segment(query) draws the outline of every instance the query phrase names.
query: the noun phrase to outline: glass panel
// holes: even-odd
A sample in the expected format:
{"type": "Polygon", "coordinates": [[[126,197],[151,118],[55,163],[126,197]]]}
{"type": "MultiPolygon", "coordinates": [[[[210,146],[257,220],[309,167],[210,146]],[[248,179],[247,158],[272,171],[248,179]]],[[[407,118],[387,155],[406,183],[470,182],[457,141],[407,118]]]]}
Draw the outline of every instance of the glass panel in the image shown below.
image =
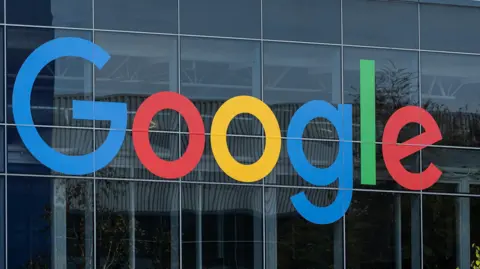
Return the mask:
{"type": "Polygon", "coordinates": [[[252,269],[263,268],[263,247],[262,188],[224,185],[182,184],[182,226],[183,268],[239,268],[252,269]]]}
{"type": "MultiPolygon", "coordinates": [[[[466,260],[467,266],[472,262],[480,262],[480,250],[479,246],[480,238],[480,230],[476,228],[480,226],[480,216],[478,213],[480,209],[480,197],[468,198],[467,197],[466,206],[467,209],[465,213],[469,215],[470,221],[465,222],[469,229],[461,233],[462,237],[468,239],[468,245],[464,251],[468,255],[466,260]],[[468,209],[468,203],[470,203],[470,207],[468,209]]],[[[464,258],[465,256],[461,257],[464,258]]]]}
{"type": "MultiPolygon", "coordinates": [[[[355,142],[353,145],[354,181],[354,188],[362,189],[395,190],[412,191],[403,187],[394,178],[406,181],[408,181],[404,175],[399,173],[399,169],[392,169],[388,170],[385,163],[384,152],[381,144],[379,143],[374,144],[370,143],[359,143],[355,142]],[[371,146],[375,153],[375,161],[373,161],[367,157],[363,160],[361,154],[362,150],[369,150],[371,146]]],[[[419,175],[421,181],[420,167],[421,155],[419,150],[400,160],[400,166],[406,171],[410,173],[419,175]]],[[[397,145],[397,150],[415,151],[411,149],[412,145],[400,144],[402,145],[397,145]]]]}
{"type": "Polygon", "coordinates": [[[348,44],[360,45],[383,46],[401,48],[418,48],[418,11],[417,4],[404,1],[380,1],[358,0],[343,0],[344,42],[348,44]]]}
{"type": "Polygon", "coordinates": [[[196,1],[198,0],[182,0],[180,3],[180,32],[183,34],[188,34],[214,36],[239,37],[256,38],[260,38],[261,30],[261,1],[255,0],[230,1],[218,0],[196,1]]]}
{"type": "MultiPolygon", "coordinates": [[[[233,97],[244,95],[253,96],[260,99],[261,95],[260,43],[256,42],[231,40],[190,38],[181,38],[181,94],[192,100],[204,119],[206,133],[211,131],[211,122],[216,112],[223,102],[233,97]]],[[[261,135],[261,130],[258,119],[250,115],[241,114],[230,123],[228,133],[243,135],[261,135]]],[[[181,130],[187,132],[188,130],[186,125],[182,119],[181,130]]]]}
{"type": "Polygon", "coordinates": [[[6,244],[5,238],[6,229],[5,231],[6,215],[7,215],[5,209],[5,181],[4,176],[0,177],[0,266],[7,268],[5,262],[5,258],[6,250],[5,248],[6,244]]]}
{"type": "Polygon", "coordinates": [[[417,269],[421,268],[419,262],[421,258],[420,251],[414,253],[414,247],[420,249],[420,212],[419,207],[415,207],[416,202],[419,201],[420,195],[392,193],[370,192],[356,191],[353,195],[352,204],[345,217],[346,223],[346,252],[347,268],[353,269],[368,268],[413,268],[417,269]]]}
{"type": "MultiPolygon", "coordinates": [[[[478,1],[467,1],[472,5],[478,5],[475,8],[469,7],[443,5],[434,5],[426,4],[420,6],[421,30],[421,45],[422,49],[449,51],[474,52],[480,52],[480,38],[477,34],[480,21],[480,6],[478,1]]],[[[462,1],[454,1],[456,5],[462,5],[462,1]]]]}
{"type": "MultiPolygon", "coordinates": [[[[46,143],[51,146],[54,150],[67,155],[82,155],[90,153],[94,150],[93,135],[93,130],[89,129],[59,128],[48,128],[38,127],[37,131],[46,143]]],[[[26,149],[19,135],[16,127],[11,126],[7,128],[8,164],[8,173],[35,174],[39,174],[43,175],[58,174],[42,164],[26,149]]],[[[93,162],[90,167],[93,172],[93,162]]],[[[92,172],[89,176],[93,176],[92,172]]]]}
{"type": "MultiPolygon", "coordinates": [[[[325,46],[290,44],[265,42],[264,45],[264,90],[263,97],[265,102],[269,105],[276,115],[282,132],[282,136],[286,137],[290,120],[298,108],[299,108],[305,103],[314,100],[323,100],[335,105],[341,104],[341,69],[340,48],[331,46],[325,46]]],[[[305,138],[326,139],[338,139],[338,135],[332,124],[327,120],[318,118],[312,121],[308,126],[303,134],[305,138]]]]}
{"type": "Polygon", "coordinates": [[[145,182],[107,181],[99,180],[96,186],[96,242],[97,268],[120,268],[126,266],[132,268],[179,268],[179,189],[177,184],[145,182]]]}
{"type": "MultiPolygon", "coordinates": [[[[393,113],[400,108],[410,105],[419,105],[418,74],[418,53],[414,52],[387,50],[368,49],[360,48],[345,48],[344,55],[344,104],[352,104],[353,115],[352,118],[353,124],[353,136],[356,141],[360,140],[360,114],[361,110],[360,101],[361,96],[365,96],[365,94],[360,95],[360,90],[368,91],[368,88],[364,89],[360,89],[360,60],[374,60],[375,68],[375,100],[371,100],[370,103],[375,102],[375,114],[376,134],[376,141],[381,143],[385,124],[393,113]]],[[[399,142],[403,142],[413,137],[419,133],[419,125],[411,124],[403,128],[398,140],[399,142]]]]}
{"type": "Polygon", "coordinates": [[[284,0],[264,0],[262,5],[263,15],[264,38],[276,40],[287,40],[334,43],[341,43],[341,31],[340,26],[341,16],[340,12],[341,6],[341,1],[333,0],[325,0],[321,1],[311,0],[306,1],[284,0]]]}
{"type": "Polygon", "coordinates": [[[443,137],[439,144],[453,146],[473,146],[478,147],[480,144],[480,130],[479,126],[480,116],[479,110],[480,106],[480,92],[478,88],[480,84],[480,80],[478,75],[480,72],[480,57],[468,55],[458,55],[439,53],[422,53],[421,58],[422,68],[421,72],[422,78],[422,106],[427,107],[439,126],[443,137]]]}
{"type": "Polygon", "coordinates": [[[177,33],[178,27],[177,23],[178,17],[178,0],[164,0],[160,1],[152,0],[132,1],[126,0],[95,0],[95,29],[111,29],[150,32],[177,33]]]}
{"type": "MultiPolygon", "coordinates": [[[[442,173],[442,175],[436,185],[424,191],[443,192],[447,192],[451,193],[458,192],[468,193],[470,192],[468,187],[460,187],[464,184],[479,182],[480,177],[478,169],[478,161],[480,157],[480,150],[476,149],[461,149],[438,147],[427,147],[422,152],[422,165],[424,171],[431,164],[436,166],[442,173]]],[[[480,192],[472,192],[478,194],[480,193],[480,192]]]]}
{"type": "MultiPolygon", "coordinates": [[[[140,161],[133,145],[133,132],[127,131],[121,148],[114,159],[104,168],[99,170],[95,173],[95,177],[106,178],[116,178],[139,179],[143,179],[160,180],[161,178],[151,173],[140,161]]],[[[153,150],[159,158],[168,161],[173,161],[179,158],[179,138],[179,133],[168,133],[152,131],[149,134],[150,144],[153,150]]],[[[95,130],[95,142],[98,148],[104,143],[108,136],[121,131],[111,130],[95,130]]]]}
{"type": "Polygon", "coordinates": [[[93,12],[92,7],[92,1],[78,0],[71,0],[67,1],[61,0],[6,0],[6,5],[7,23],[12,24],[32,25],[51,26],[82,28],[91,28],[93,23],[92,16],[93,12]]]}
{"type": "MultiPolygon", "coordinates": [[[[102,69],[95,72],[95,100],[100,101],[126,103],[129,110],[127,128],[131,129],[135,113],[144,100],[153,94],[162,91],[178,92],[177,38],[168,36],[98,32],[95,35],[95,43],[99,45],[109,53],[111,58],[102,69]]],[[[155,124],[154,129],[164,131],[179,131],[178,123],[179,119],[178,113],[171,110],[163,110],[157,114],[153,120],[155,124]]],[[[97,128],[109,128],[110,123],[106,121],[96,123],[97,128]]]]}
{"type": "Polygon", "coordinates": [[[73,268],[80,268],[93,269],[93,188],[92,181],[68,178],[41,178],[8,176],[8,268],[50,268],[54,269],[73,268]]]}
{"type": "Polygon", "coordinates": [[[480,186],[479,182],[472,182],[469,184],[470,192],[472,193],[476,193],[474,194],[480,193],[480,186]]]}
{"type": "Polygon", "coordinates": [[[458,266],[456,250],[458,246],[456,224],[459,220],[456,209],[457,197],[434,195],[423,195],[423,269],[444,268],[455,268],[458,266]]]}
{"type": "MultiPolygon", "coordinates": [[[[341,155],[339,152],[339,143],[335,141],[309,140],[303,140],[302,143],[304,155],[309,163],[315,167],[326,169],[330,167],[341,155]]],[[[295,186],[307,186],[312,187],[313,185],[301,177],[292,165],[287,149],[287,139],[282,139],[282,144],[280,157],[273,171],[269,174],[265,180],[265,184],[295,186]]],[[[338,180],[335,181],[325,186],[316,186],[319,187],[338,188],[338,180]]],[[[346,166],[340,158],[339,162],[341,168],[346,166]]],[[[337,171],[330,171],[333,173],[337,173],[337,171]]]]}
{"type": "Polygon", "coordinates": [[[446,5],[467,6],[471,6],[480,7],[480,3],[478,1],[474,0],[419,0],[419,2],[428,3],[434,3],[446,5]]]}
{"type": "MultiPolygon", "coordinates": [[[[205,135],[205,145],[203,154],[200,161],[192,172],[182,179],[188,181],[208,182],[225,183],[243,183],[238,181],[237,181],[227,175],[219,166],[212,153],[211,140],[211,135],[205,135]]],[[[231,156],[238,162],[245,165],[252,164],[259,160],[264,151],[264,143],[262,138],[255,137],[227,136],[226,140],[231,156]]],[[[189,135],[181,134],[181,153],[184,154],[189,143],[190,139],[189,135]]],[[[249,184],[262,184],[262,180],[246,183],[249,184]]]]}
{"type": "MultiPolygon", "coordinates": [[[[4,109],[5,103],[4,99],[5,97],[5,87],[3,86],[3,91],[0,91],[0,122],[5,122],[5,107],[4,109]]],[[[1,63],[5,63],[4,37],[5,39],[4,32],[4,28],[0,28],[0,40],[2,43],[0,46],[1,51],[0,54],[0,59],[1,63]]],[[[0,69],[1,74],[3,74],[0,79],[0,83],[2,83],[1,85],[5,85],[4,80],[5,82],[5,71],[4,64],[1,64],[0,69]]],[[[4,10],[0,9],[0,12],[4,10]]],[[[0,0],[0,4],[2,4],[1,2],[0,0]]]]}
{"type": "Polygon", "coordinates": [[[304,191],[311,202],[318,206],[326,206],[334,200],[335,191],[323,189],[277,188],[265,188],[265,214],[266,268],[343,268],[343,218],[332,224],[326,225],[317,225],[309,222],[302,218],[290,202],[290,197],[296,194],[304,191]]]}
{"type": "Polygon", "coordinates": [[[1,16],[0,21],[2,24],[5,20],[4,16],[6,15],[5,12],[5,0],[1,0],[0,3],[1,7],[0,5],[0,12],[1,16]]]}
{"type": "MultiPolygon", "coordinates": [[[[5,133],[5,126],[1,126],[0,129],[0,173],[5,172],[5,138],[6,140],[5,133]]],[[[1,186],[1,181],[0,184],[1,186]]]]}
{"type": "MultiPolygon", "coordinates": [[[[93,64],[77,57],[63,57],[48,64],[41,72],[35,81],[31,97],[31,111],[34,124],[39,125],[71,126],[76,127],[88,127],[93,126],[92,121],[82,120],[76,120],[72,118],[72,100],[92,100],[92,78],[93,64]]],[[[13,122],[12,107],[13,84],[21,66],[29,55],[40,46],[53,39],[61,37],[76,37],[91,40],[90,32],[50,29],[9,27],[7,30],[7,85],[8,119],[9,124],[13,122]]]]}

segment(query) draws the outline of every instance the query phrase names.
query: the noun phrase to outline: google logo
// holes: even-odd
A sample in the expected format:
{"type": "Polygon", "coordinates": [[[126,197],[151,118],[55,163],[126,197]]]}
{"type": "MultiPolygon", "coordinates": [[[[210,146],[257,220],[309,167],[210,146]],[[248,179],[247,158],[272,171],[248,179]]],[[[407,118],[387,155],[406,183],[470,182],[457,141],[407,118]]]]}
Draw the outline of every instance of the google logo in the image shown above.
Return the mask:
{"type": "MultiPolygon", "coordinates": [[[[33,84],[40,71],[50,62],[61,57],[79,57],[91,62],[101,69],[110,58],[109,54],[96,44],[80,38],[58,38],[44,44],[35,50],[22,65],[14,85],[12,105],[14,118],[20,136],[27,148],[37,160],[54,171],[69,175],[83,175],[92,173],[107,166],[119,151],[125,138],[127,119],[127,107],[126,103],[83,101],[73,101],[73,119],[110,121],[110,132],[105,141],[96,151],[80,156],[69,156],[52,149],[41,137],[34,125],[30,106],[33,84]]],[[[291,162],[298,175],[311,184],[324,187],[338,179],[338,193],[334,202],[326,207],[319,207],[311,203],[303,192],[291,196],[291,201],[299,214],[312,223],[321,224],[333,223],[343,216],[351,203],[353,183],[352,116],[352,107],[349,103],[335,106],[321,100],[314,100],[306,103],[297,110],[291,120],[287,132],[287,151],[291,162]],[[312,165],[303,151],[301,138],[307,125],[316,118],[326,118],[335,128],[339,138],[339,150],[335,161],[327,168],[319,168],[312,165]]],[[[138,109],[133,122],[133,144],[140,161],[152,173],[162,178],[173,179],[185,176],[195,169],[203,154],[205,142],[205,127],[200,113],[189,99],[177,93],[169,92],[159,92],[147,98],[138,109]],[[149,125],[155,114],[164,109],[176,110],[184,119],[189,129],[189,143],[184,154],[175,161],[162,160],[156,154],[149,143],[149,125]]],[[[217,112],[212,123],[210,140],[213,154],[220,168],[234,180],[247,183],[258,181],[269,175],[276,165],[281,151],[282,139],[279,124],[272,110],[260,100],[250,96],[237,96],[226,101],[217,112]],[[229,150],[226,133],[230,123],[238,114],[249,113],[260,121],[265,132],[265,149],[259,160],[252,164],[246,165],[235,160],[229,150]]],[[[430,187],[437,182],[443,172],[431,163],[425,171],[414,173],[407,171],[400,162],[404,158],[442,139],[440,129],[431,115],[424,109],[414,106],[406,106],[394,112],[386,124],[382,140],[382,150],[387,169],[395,181],[405,188],[411,190],[422,190],[430,187]],[[416,123],[424,126],[424,132],[402,144],[397,143],[400,130],[409,123],[416,123]]],[[[360,64],[361,90],[360,108],[361,126],[361,172],[362,184],[376,185],[375,126],[375,70],[374,61],[362,60],[360,64]]]]}

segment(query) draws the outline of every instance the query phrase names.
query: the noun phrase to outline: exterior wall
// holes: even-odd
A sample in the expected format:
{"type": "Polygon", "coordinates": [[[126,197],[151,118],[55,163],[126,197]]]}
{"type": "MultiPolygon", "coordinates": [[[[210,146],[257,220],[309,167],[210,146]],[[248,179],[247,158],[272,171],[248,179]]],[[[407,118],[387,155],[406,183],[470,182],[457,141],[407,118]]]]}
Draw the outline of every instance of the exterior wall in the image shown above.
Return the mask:
{"type": "MultiPolygon", "coordinates": [[[[474,244],[480,243],[480,232],[475,229],[480,223],[479,159],[480,155],[480,41],[478,33],[480,6],[478,1],[428,0],[381,1],[377,0],[159,0],[3,0],[0,4],[1,66],[4,93],[0,96],[0,149],[0,268],[101,269],[137,268],[205,269],[230,268],[260,269],[321,268],[347,269],[382,268],[442,269],[467,268],[477,259],[474,244]],[[305,191],[311,202],[318,206],[331,205],[339,188],[336,182],[326,186],[312,186],[298,176],[289,159],[284,138],[280,159],[269,176],[254,184],[241,184],[228,177],[218,166],[213,157],[209,140],[212,118],[223,102],[239,94],[258,97],[272,108],[285,137],[291,117],[303,103],[316,99],[353,105],[354,190],[352,202],[344,218],[331,225],[312,225],[299,215],[290,202],[291,195],[305,191]],[[12,116],[12,90],[18,70],[31,52],[46,41],[63,36],[81,37],[93,41],[110,53],[111,59],[101,70],[79,59],[58,59],[44,69],[36,81],[32,96],[32,114],[39,133],[55,149],[69,155],[87,154],[100,146],[111,131],[108,122],[79,121],[72,118],[72,100],[91,100],[127,103],[129,113],[126,138],[120,152],[108,166],[90,175],[75,178],[54,172],[42,165],[28,152],[18,134],[12,116]],[[159,91],[176,91],[191,99],[202,115],[207,133],[204,156],[193,172],[177,180],[161,179],[142,166],[133,148],[131,126],[138,107],[148,96],[159,91]],[[394,111],[405,105],[423,106],[433,115],[441,129],[443,140],[402,161],[409,171],[423,170],[433,161],[444,173],[436,186],[421,192],[406,191],[392,179],[384,165],[381,149],[381,140],[385,123],[394,111]],[[372,186],[361,185],[360,163],[359,63],[361,59],[376,60],[377,184],[372,186]]],[[[173,111],[163,111],[152,118],[150,138],[153,150],[165,160],[174,160],[183,154],[188,143],[188,131],[182,118],[173,111]]],[[[261,123],[252,116],[242,115],[231,122],[227,138],[231,154],[242,163],[253,163],[262,155],[264,142],[261,123]]],[[[317,118],[305,130],[303,140],[305,155],[316,167],[328,167],[338,155],[338,136],[330,122],[317,118]]],[[[402,141],[419,133],[418,126],[408,126],[401,134],[402,141]]]]}

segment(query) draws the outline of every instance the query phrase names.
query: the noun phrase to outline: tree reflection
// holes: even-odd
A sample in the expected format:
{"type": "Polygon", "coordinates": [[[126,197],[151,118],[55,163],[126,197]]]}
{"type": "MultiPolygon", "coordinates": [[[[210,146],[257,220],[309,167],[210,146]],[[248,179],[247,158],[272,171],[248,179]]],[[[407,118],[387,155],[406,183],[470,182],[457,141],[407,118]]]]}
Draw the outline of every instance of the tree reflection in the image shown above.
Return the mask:
{"type": "MultiPolygon", "coordinates": [[[[162,219],[151,216],[141,216],[116,210],[107,205],[96,203],[96,227],[86,214],[93,214],[93,205],[87,190],[90,185],[85,181],[73,181],[65,179],[54,179],[65,187],[66,198],[64,202],[67,219],[67,262],[73,267],[80,269],[94,268],[91,263],[93,256],[97,254],[97,268],[112,269],[132,267],[130,254],[148,260],[151,268],[170,268],[172,253],[171,231],[163,225],[157,225],[162,219]],[[93,250],[94,239],[96,243],[96,253],[87,253],[87,249],[93,250]],[[135,240],[130,239],[133,231],[135,235],[135,240]],[[93,239],[94,227],[97,233],[93,239]]],[[[418,86],[418,74],[405,68],[398,68],[395,62],[391,61],[376,72],[375,104],[376,108],[377,141],[381,140],[385,123],[396,110],[409,105],[421,106],[432,114],[441,128],[445,143],[449,145],[476,145],[480,139],[479,116],[462,112],[451,113],[445,106],[437,103],[432,99],[421,102],[418,86]]],[[[395,264],[393,243],[386,239],[377,244],[375,237],[385,226],[393,229],[395,221],[392,194],[380,194],[361,198],[354,194],[351,206],[347,214],[352,227],[347,228],[346,241],[349,253],[348,268],[391,268],[395,264]],[[359,249],[359,244],[369,247],[359,249]]],[[[277,244],[278,258],[277,267],[281,269],[298,268],[331,268],[333,263],[334,240],[342,240],[333,237],[333,225],[321,226],[311,224],[301,218],[293,211],[288,214],[277,218],[277,244]]],[[[424,221],[424,252],[425,268],[448,268],[454,259],[456,214],[452,204],[441,200],[441,196],[431,196],[428,202],[423,203],[424,221]]],[[[95,199],[116,201],[112,205],[120,204],[127,200],[130,181],[102,181],[97,186],[95,199]]],[[[32,258],[23,268],[38,269],[48,268],[51,258],[47,250],[47,255],[32,258]]],[[[420,133],[419,125],[407,125],[400,134],[399,141],[404,141],[420,133]]],[[[408,243],[402,245],[403,263],[410,265],[412,253],[408,243]]],[[[43,217],[50,223],[46,233],[51,233],[53,216],[52,205],[47,205],[43,217]]],[[[402,220],[409,219],[411,206],[408,200],[402,200],[402,220]]],[[[357,93],[354,99],[354,122],[360,122],[359,107],[360,97],[357,93]]],[[[96,176],[108,178],[115,175],[114,167],[100,171],[96,176]]],[[[382,160],[381,146],[377,145],[378,160],[382,160]]]]}
{"type": "MultiPolygon", "coordinates": [[[[92,263],[94,253],[86,251],[93,251],[94,239],[96,243],[97,268],[107,269],[134,268],[133,264],[131,264],[130,255],[146,260],[149,266],[142,268],[170,268],[171,232],[158,222],[158,218],[148,216],[141,221],[138,216],[112,208],[110,205],[126,204],[124,200],[129,196],[131,182],[121,181],[98,181],[96,187],[96,200],[113,201],[107,204],[96,203],[96,239],[93,238],[93,211],[92,197],[88,197],[93,192],[88,190],[91,186],[90,182],[68,179],[56,178],[55,183],[55,203],[65,205],[66,223],[60,223],[56,225],[66,225],[66,233],[65,244],[66,260],[69,268],[86,269],[94,268],[92,263]],[[135,241],[130,240],[133,231],[135,241]],[[60,193],[66,193],[63,197],[60,193]]],[[[46,250],[46,254],[35,257],[28,261],[23,268],[30,269],[37,269],[50,268],[51,251],[46,250]]],[[[42,217],[49,224],[43,232],[52,234],[54,227],[54,216],[52,204],[45,206],[45,211],[42,217]]],[[[108,173],[108,169],[103,173],[108,173]]]]}

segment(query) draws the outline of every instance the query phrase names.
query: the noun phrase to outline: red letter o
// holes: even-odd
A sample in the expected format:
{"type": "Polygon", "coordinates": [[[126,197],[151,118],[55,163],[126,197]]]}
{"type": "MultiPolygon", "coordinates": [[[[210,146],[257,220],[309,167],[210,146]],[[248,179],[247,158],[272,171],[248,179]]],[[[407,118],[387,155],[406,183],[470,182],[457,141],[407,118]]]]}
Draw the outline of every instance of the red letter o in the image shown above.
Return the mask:
{"type": "Polygon", "coordinates": [[[138,109],[133,124],[133,144],[138,157],[144,166],[152,173],[162,178],[173,179],[184,176],[193,170],[201,159],[204,150],[205,142],[205,131],[202,118],[200,114],[192,102],[180,94],[172,92],[160,92],[151,96],[144,101],[138,109]],[[176,111],[183,117],[187,124],[189,132],[189,143],[185,153],[178,160],[172,161],[167,161],[160,159],[152,149],[149,138],[149,129],[151,121],[155,114],[164,109],[171,109],[176,111]]]}

